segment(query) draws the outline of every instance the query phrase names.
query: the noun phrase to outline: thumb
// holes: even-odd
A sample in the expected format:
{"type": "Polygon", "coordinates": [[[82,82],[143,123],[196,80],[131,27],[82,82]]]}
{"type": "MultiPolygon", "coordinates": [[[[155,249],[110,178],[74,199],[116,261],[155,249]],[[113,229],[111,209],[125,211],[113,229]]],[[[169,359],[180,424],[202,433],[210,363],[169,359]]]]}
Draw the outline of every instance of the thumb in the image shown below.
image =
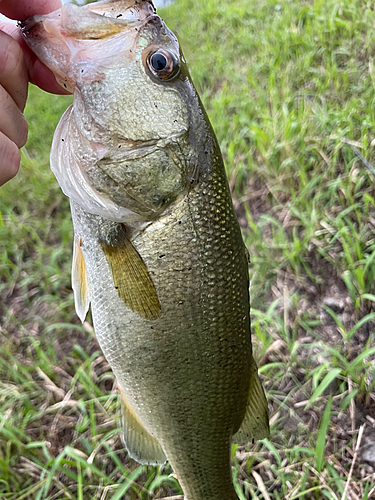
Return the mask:
{"type": "Polygon", "coordinates": [[[35,0],[21,1],[23,0],[14,1],[0,0],[0,12],[10,19],[19,20],[24,20],[34,15],[39,14],[47,14],[56,10],[61,7],[61,0],[35,0]]]}

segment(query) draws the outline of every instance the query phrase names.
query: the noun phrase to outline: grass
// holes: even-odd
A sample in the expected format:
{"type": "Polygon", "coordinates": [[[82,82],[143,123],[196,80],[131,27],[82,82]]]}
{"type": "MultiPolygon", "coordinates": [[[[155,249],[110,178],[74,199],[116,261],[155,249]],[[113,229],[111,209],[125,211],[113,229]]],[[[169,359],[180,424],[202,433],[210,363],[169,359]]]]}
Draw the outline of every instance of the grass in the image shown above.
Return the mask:
{"type": "MultiPolygon", "coordinates": [[[[272,437],[251,447],[233,447],[233,474],[241,500],[323,499],[340,500],[375,498],[375,463],[368,452],[375,436],[375,176],[368,166],[375,165],[375,23],[373,4],[356,0],[295,1],[237,0],[212,1],[181,0],[162,12],[167,24],[179,35],[193,77],[214,126],[223,151],[238,217],[251,255],[251,284],[253,343],[271,408],[272,437]]],[[[22,169],[18,178],[1,188],[0,211],[0,500],[150,499],[182,494],[169,467],[141,467],[127,457],[120,438],[119,404],[113,376],[98,347],[89,322],[81,326],[74,313],[70,276],[72,230],[68,205],[47,166],[52,133],[70,98],[51,96],[32,88],[26,112],[30,127],[29,141],[23,151],[22,169]]]]}

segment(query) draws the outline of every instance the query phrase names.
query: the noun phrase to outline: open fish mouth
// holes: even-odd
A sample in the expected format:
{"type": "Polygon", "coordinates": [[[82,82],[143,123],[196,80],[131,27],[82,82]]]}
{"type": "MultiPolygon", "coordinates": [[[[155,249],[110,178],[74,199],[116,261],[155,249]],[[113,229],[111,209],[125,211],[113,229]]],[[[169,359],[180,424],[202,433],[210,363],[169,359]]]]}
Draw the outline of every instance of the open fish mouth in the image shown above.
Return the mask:
{"type": "MultiPolygon", "coordinates": [[[[89,58],[93,60],[105,59],[109,52],[113,58],[112,49],[104,50],[101,42],[106,39],[110,45],[111,38],[120,33],[127,31],[127,42],[123,45],[123,49],[129,48],[137,42],[138,36],[144,26],[151,22],[160,19],[151,0],[136,0],[106,1],[91,4],[81,7],[71,4],[64,4],[59,10],[47,15],[37,15],[18,23],[21,32],[27,43],[45,65],[53,71],[59,84],[72,93],[75,85],[72,67],[89,58]],[[89,48],[84,42],[91,42],[89,48]]],[[[128,50],[128,54],[132,52],[128,50]]]]}
{"type": "Polygon", "coordinates": [[[45,15],[36,15],[24,21],[19,21],[19,26],[25,35],[33,36],[32,32],[36,27],[43,28],[46,34],[57,34],[56,28],[60,23],[61,27],[61,31],[68,35],[83,39],[98,39],[122,29],[127,25],[132,24],[140,24],[151,16],[155,14],[156,10],[151,0],[134,0],[118,2],[118,1],[111,2],[106,1],[89,4],[83,7],[79,7],[73,4],[65,4],[53,14],[45,15]],[[99,20],[98,15],[105,18],[99,20]],[[111,20],[106,21],[107,17],[111,20]]]}

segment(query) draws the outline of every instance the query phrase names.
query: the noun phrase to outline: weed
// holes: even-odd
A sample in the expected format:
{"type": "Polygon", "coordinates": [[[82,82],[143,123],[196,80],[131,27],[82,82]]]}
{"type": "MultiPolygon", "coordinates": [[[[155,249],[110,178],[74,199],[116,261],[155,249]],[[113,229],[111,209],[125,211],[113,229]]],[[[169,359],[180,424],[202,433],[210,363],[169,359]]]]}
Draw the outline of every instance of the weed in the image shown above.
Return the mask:
{"type": "MultiPolygon", "coordinates": [[[[253,446],[233,446],[233,473],[239,498],[266,500],[374,499],[375,463],[362,458],[362,445],[371,446],[375,425],[375,283],[375,193],[373,167],[375,163],[374,63],[375,45],[375,16],[372,3],[355,0],[331,0],[308,2],[265,0],[230,0],[216,1],[180,0],[162,12],[168,25],[178,34],[194,80],[214,126],[224,156],[236,211],[252,258],[250,265],[253,344],[271,409],[271,437],[253,446]]],[[[128,457],[121,438],[120,412],[115,380],[95,340],[89,322],[81,326],[75,315],[70,280],[72,234],[69,205],[47,166],[53,129],[72,98],[50,96],[32,87],[26,113],[30,127],[29,140],[22,154],[22,169],[17,178],[0,189],[0,499],[12,500],[150,499],[182,494],[169,466],[155,468],[138,465],[128,457]]]]}

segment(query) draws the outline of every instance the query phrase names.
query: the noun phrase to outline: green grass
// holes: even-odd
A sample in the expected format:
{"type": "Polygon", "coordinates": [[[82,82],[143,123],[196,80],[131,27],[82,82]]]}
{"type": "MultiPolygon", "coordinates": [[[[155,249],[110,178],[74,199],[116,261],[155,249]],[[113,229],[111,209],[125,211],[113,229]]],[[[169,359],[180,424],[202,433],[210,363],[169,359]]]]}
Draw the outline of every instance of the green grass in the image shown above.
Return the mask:
{"type": "MultiPolygon", "coordinates": [[[[233,474],[241,500],[346,499],[375,499],[375,464],[363,460],[361,449],[375,436],[375,178],[363,159],[375,167],[375,14],[371,3],[354,0],[297,1],[235,0],[180,0],[162,12],[167,24],[178,34],[194,80],[210,116],[223,151],[238,216],[251,254],[251,283],[253,343],[271,408],[272,437],[252,447],[233,447],[233,474]]],[[[48,168],[48,156],[53,131],[70,98],[51,96],[32,88],[26,112],[30,127],[29,141],[23,151],[22,170],[16,179],[0,189],[0,500],[150,499],[182,494],[168,467],[141,467],[127,457],[120,436],[119,404],[113,376],[96,343],[89,323],[81,326],[75,315],[70,280],[72,234],[69,206],[48,168]]]]}

